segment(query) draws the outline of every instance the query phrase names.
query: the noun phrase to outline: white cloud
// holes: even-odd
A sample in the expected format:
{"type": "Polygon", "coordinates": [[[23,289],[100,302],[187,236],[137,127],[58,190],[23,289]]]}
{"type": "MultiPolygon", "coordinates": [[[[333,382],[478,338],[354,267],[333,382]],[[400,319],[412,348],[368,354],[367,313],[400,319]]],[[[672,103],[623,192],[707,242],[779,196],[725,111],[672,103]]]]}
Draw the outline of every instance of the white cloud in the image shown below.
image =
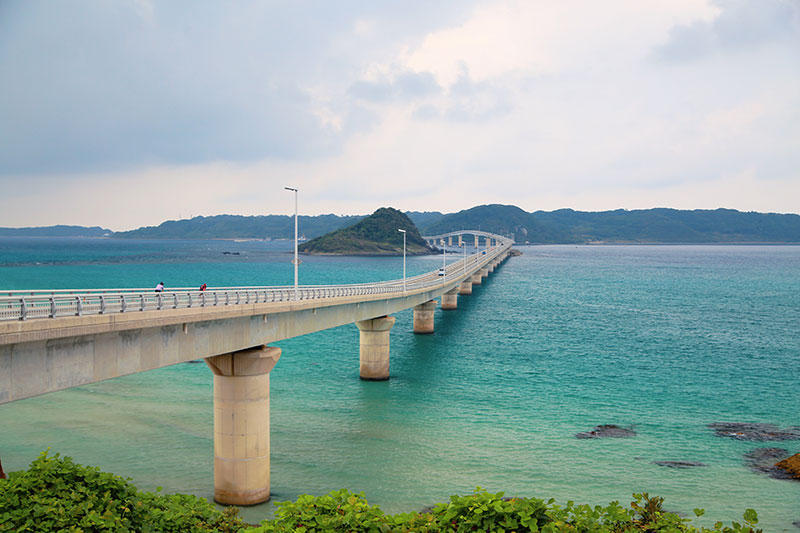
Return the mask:
{"type": "MultiPolygon", "coordinates": [[[[610,0],[602,3],[499,0],[463,5],[422,17],[428,3],[319,12],[307,30],[299,23],[316,14],[303,5],[270,10],[268,29],[261,11],[227,10],[222,16],[206,6],[203,18],[154,4],[152,42],[140,42],[138,32],[119,41],[104,33],[114,54],[96,52],[64,92],[51,96],[37,80],[55,73],[43,67],[46,58],[55,65],[84,48],[64,36],[63,54],[28,51],[40,63],[33,74],[18,58],[4,62],[6,71],[22,73],[17,85],[4,87],[15,123],[33,125],[0,131],[9,158],[0,170],[0,225],[99,224],[119,230],[187,215],[288,213],[292,203],[281,193],[284,185],[300,186],[303,213],[367,213],[384,204],[411,210],[457,210],[483,203],[514,203],[527,210],[560,208],[601,209],[664,206],[799,211],[792,199],[800,179],[800,51],[773,17],[762,17],[755,26],[762,36],[775,23],[783,38],[742,40],[733,48],[693,56],[691,61],[664,61],[663,53],[684,27],[718,33],[748,19],[730,14],[745,2],[610,0]],[[134,46],[138,63],[112,65],[121,46],[134,46]],[[207,28],[190,26],[216,20],[210,39],[207,28]],[[32,168],[14,168],[26,158],[35,160],[32,168]],[[177,27],[182,29],[165,43],[164,36],[177,27]]],[[[48,26],[34,17],[27,21],[42,35],[48,26]]],[[[12,52],[24,44],[20,40],[4,48],[12,52]]]]}
{"type": "Polygon", "coordinates": [[[418,47],[406,51],[404,61],[411,69],[434,72],[442,85],[448,86],[456,82],[465,69],[477,82],[516,73],[526,76],[554,75],[560,72],[599,67],[617,62],[622,58],[636,58],[647,52],[646,43],[659,35],[665,36],[673,25],[690,20],[703,20],[714,15],[715,9],[703,1],[680,1],[666,2],[631,0],[609,0],[604,2],[528,0],[506,0],[497,2],[487,2],[477,8],[470,19],[460,26],[430,33],[418,47]]]}

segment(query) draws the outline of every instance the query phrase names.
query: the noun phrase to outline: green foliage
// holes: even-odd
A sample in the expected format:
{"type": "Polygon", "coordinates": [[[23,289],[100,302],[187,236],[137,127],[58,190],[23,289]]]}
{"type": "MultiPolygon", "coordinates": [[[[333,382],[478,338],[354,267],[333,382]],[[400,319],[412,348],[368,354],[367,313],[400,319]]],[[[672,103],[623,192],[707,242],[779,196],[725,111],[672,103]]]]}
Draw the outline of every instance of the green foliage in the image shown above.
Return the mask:
{"type": "Polygon", "coordinates": [[[111,230],[102,228],[97,226],[93,227],[76,226],[68,225],[55,225],[53,226],[18,228],[10,228],[0,227],[0,237],[102,237],[113,233],[111,230]]]}
{"type": "Polygon", "coordinates": [[[310,253],[385,255],[392,255],[403,254],[403,235],[397,229],[406,229],[406,246],[408,255],[428,253],[433,251],[422,238],[417,228],[407,215],[393,208],[380,208],[371,215],[353,225],[327,234],[302,244],[299,251],[310,253]]]}
{"type": "Polygon", "coordinates": [[[262,523],[261,527],[249,531],[261,533],[282,532],[313,533],[318,532],[382,532],[391,530],[387,518],[378,506],[370,506],[362,493],[355,494],[343,489],[318,497],[302,494],[296,502],[283,502],[277,504],[276,518],[262,523]]]}
{"type": "MultiPolygon", "coordinates": [[[[478,206],[455,213],[444,214],[437,212],[410,212],[405,214],[427,235],[463,229],[479,229],[505,235],[514,235],[517,242],[548,243],[621,242],[697,243],[724,242],[800,242],[800,215],[789,214],[741,212],[729,209],[703,210],[648,209],[644,210],[619,210],[599,212],[584,212],[567,209],[529,213],[515,206],[493,204],[478,206]]],[[[165,221],[160,225],[113,233],[116,238],[211,239],[218,238],[293,238],[293,217],[282,215],[250,216],[218,215],[207,217],[198,216],[190,219],[165,221]]],[[[358,222],[364,216],[340,216],[329,214],[316,216],[299,216],[300,234],[314,238],[358,222]]],[[[0,228],[0,236],[103,236],[111,231],[96,227],[51,226],[43,228],[0,228]]]]}
{"type": "Polygon", "coordinates": [[[73,462],[70,457],[49,456],[47,450],[32,462],[28,470],[10,473],[8,480],[0,480],[0,532],[5,531],[181,532],[238,531],[244,524],[231,512],[221,513],[215,506],[204,499],[188,495],[165,495],[140,492],[124,478],[73,462]]]}
{"type": "Polygon", "coordinates": [[[664,498],[660,497],[650,497],[647,492],[639,494],[634,494],[635,501],[631,502],[631,507],[635,510],[639,517],[640,523],[648,524],[657,522],[663,514],[663,504],[664,498]]]}
{"type": "MultiPolygon", "coordinates": [[[[472,494],[452,496],[449,502],[438,504],[428,512],[385,515],[378,506],[368,504],[363,493],[355,494],[343,489],[321,496],[302,495],[294,502],[279,502],[275,518],[245,531],[256,533],[320,533],[324,532],[405,533],[519,532],[538,531],[545,533],[635,533],[639,532],[680,533],[759,533],[757,512],[750,508],[743,513],[743,521],[725,525],[718,521],[711,529],[692,526],[690,520],[663,510],[663,498],[651,496],[647,493],[635,494],[628,510],[615,501],[606,506],[576,505],[573,501],[561,506],[535,498],[506,498],[502,492],[490,493],[478,487],[472,494]]],[[[124,478],[94,468],[78,465],[69,458],[44,452],[24,471],[11,473],[8,480],[0,480],[0,531],[131,532],[155,533],[202,532],[232,533],[245,530],[246,525],[237,517],[237,508],[228,508],[223,512],[204,499],[189,495],[140,492],[124,478]]],[[[696,517],[704,514],[703,509],[694,509],[696,517]]]]}
{"type": "Polygon", "coordinates": [[[464,496],[452,495],[449,503],[437,505],[431,512],[440,531],[466,532],[471,531],[538,531],[540,526],[550,521],[546,514],[547,505],[544,501],[533,498],[504,498],[504,493],[489,493],[478,487],[473,494],[464,496]]]}
{"type": "MultiPolygon", "coordinates": [[[[647,493],[635,494],[629,510],[615,501],[606,506],[577,505],[572,501],[563,506],[555,505],[553,500],[545,501],[534,498],[504,498],[503,493],[489,493],[479,488],[473,494],[452,496],[448,503],[440,503],[428,512],[384,515],[377,506],[370,506],[363,495],[341,490],[319,497],[303,495],[295,502],[281,502],[275,519],[264,521],[258,528],[246,530],[250,533],[283,533],[292,531],[306,533],[327,531],[380,533],[387,532],[403,533],[515,532],[540,531],[544,533],[634,533],[638,532],[681,533],[761,533],[753,528],[758,520],[755,511],[748,509],[744,514],[744,524],[734,522],[730,527],[719,523],[712,529],[693,527],[688,520],[663,510],[663,497],[650,497],[647,493]]],[[[700,516],[705,512],[701,509],[695,509],[695,515],[700,516]]]]}
{"type": "Polygon", "coordinates": [[[747,213],[729,209],[703,210],[679,210],[662,208],[641,210],[619,210],[599,212],[586,212],[564,209],[549,212],[541,211],[529,213],[515,206],[494,204],[480,206],[428,220],[420,225],[425,234],[436,234],[461,229],[479,229],[505,235],[513,234],[517,242],[546,243],[620,242],[697,243],[728,242],[800,242],[800,216],[795,214],[747,213]]]}
{"type": "Polygon", "coordinates": [[[602,532],[635,531],[634,511],[625,509],[615,501],[606,506],[592,506],[585,504],[577,505],[570,500],[564,507],[553,505],[548,509],[548,515],[552,521],[542,528],[543,532],[552,533],[564,531],[587,532],[602,532]]]}
{"type": "MultiPolygon", "coordinates": [[[[294,238],[294,217],[285,215],[245,216],[237,215],[218,215],[206,217],[199,216],[188,219],[166,221],[157,226],[144,227],[133,230],[113,233],[114,238],[160,239],[218,239],[245,238],[262,239],[266,238],[279,239],[294,238]]],[[[353,223],[364,217],[360,216],[341,216],[327,214],[315,216],[298,216],[298,223],[300,234],[312,238],[353,223]]]]}

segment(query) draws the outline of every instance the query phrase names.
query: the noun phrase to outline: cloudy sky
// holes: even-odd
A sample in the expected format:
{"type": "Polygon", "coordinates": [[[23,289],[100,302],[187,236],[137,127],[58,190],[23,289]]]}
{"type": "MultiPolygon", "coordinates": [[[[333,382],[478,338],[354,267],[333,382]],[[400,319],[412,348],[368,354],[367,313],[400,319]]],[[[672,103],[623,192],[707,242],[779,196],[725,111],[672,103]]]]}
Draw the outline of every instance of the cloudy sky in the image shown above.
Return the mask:
{"type": "Polygon", "coordinates": [[[120,230],[193,215],[289,213],[294,205],[285,185],[300,187],[300,213],[367,213],[384,204],[407,210],[454,211],[485,203],[515,204],[527,210],[675,207],[800,212],[800,0],[530,0],[384,1],[158,2],[145,0],[0,1],[0,226],[67,224],[98,225],[120,230]]]}

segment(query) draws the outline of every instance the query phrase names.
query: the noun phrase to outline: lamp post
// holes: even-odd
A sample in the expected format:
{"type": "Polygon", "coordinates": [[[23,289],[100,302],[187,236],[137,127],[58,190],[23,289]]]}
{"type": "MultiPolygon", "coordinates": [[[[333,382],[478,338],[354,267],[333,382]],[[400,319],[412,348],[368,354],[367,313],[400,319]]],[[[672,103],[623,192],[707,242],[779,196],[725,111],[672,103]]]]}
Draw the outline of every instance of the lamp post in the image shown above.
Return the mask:
{"type": "Polygon", "coordinates": [[[406,293],[406,230],[402,229],[397,230],[403,234],[403,292],[406,293]]]}
{"type": "Polygon", "coordinates": [[[466,276],[466,274],[467,254],[466,256],[467,248],[466,243],[462,243],[463,253],[464,257],[463,262],[463,272],[465,276],[466,276]]]}
{"type": "Polygon", "coordinates": [[[298,300],[298,223],[298,188],[285,187],[285,190],[294,192],[295,205],[294,224],[294,257],[293,261],[294,267],[294,300],[298,300]]]}

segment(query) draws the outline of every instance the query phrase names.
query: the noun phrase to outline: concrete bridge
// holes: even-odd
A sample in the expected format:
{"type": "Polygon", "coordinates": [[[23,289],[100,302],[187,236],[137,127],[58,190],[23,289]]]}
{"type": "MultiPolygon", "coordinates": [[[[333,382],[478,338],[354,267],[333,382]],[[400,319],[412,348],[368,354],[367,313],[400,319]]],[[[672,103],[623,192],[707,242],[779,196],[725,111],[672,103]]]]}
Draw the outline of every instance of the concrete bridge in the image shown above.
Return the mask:
{"type": "Polygon", "coordinates": [[[0,292],[0,404],[76,386],[202,358],[214,373],[214,499],[223,504],[248,505],[266,501],[270,497],[269,374],[281,355],[281,350],[269,343],[354,322],[360,332],[360,378],[367,380],[389,379],[390,331],[396,319],[389,315],[413,307],[413,331],[418,334],[433,333],[436,299],[440,297],[442,309],[456,310],[459,295],[472,294],[472,286],[479,283],[507,258],[512,239],[467,229],[442,236],[423,237],[429,241],[458,238],[465,234],[484,236],[486,247],[435,271],[401,280],[363,284],[289,287],[237,287],[198,289],[175,289],[157,293],[150,289],[45,290],[0,292]]]}
{"type": "Polygon", "coordinates": [[[428,243],[435,246],[457,246],[461,247],[465,245],[463,237],[466,235],[472,235],[474,247],[478,248],[482,237],[486,248],[493,246],[502,241],[506,241],[513,242],[513,238],[509,237],[504,237],[491,233],[478,230],[460,230],[432,236],[422,236],[428,243]]]}

